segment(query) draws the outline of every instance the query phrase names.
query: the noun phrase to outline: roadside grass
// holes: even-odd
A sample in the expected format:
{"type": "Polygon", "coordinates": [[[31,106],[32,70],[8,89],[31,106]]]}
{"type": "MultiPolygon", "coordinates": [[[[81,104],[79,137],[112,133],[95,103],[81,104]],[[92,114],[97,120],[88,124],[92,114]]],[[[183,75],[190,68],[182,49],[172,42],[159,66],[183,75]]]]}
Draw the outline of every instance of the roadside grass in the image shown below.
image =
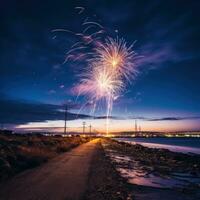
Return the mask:
{"type": "Polygon", "coordinates": [[[18,173],[31,168],[38,166],[59,154],[68,151],[68,150],[90,140],[89,138],[85,138],[77,136],[71,137],[52,136],[32,135],[8,135],[0,133],[0,181],[3,181],[13,176],[18,173]]]}

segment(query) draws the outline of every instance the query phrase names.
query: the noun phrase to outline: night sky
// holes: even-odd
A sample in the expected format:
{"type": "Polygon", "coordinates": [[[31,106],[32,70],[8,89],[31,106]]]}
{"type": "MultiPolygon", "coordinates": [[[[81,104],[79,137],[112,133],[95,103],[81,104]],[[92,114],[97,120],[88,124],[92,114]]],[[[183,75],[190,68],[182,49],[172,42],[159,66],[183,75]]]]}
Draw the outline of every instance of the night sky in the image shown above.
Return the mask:
{"type": "Polygon", "coordinates": [[[125,91],[115,102],[112,114],[111,125],[111,130],[133,130],[135,118],[144,130],[174,131],[191,130],[200,130],[200,86],[199,82],[200,74],[200,28],[199,24],[200,14],[200,0],[170,0],[166,1],[154,0],[101,0],[79,1],[60,0],[54,1],[21,0],[1,1],[0,24],[1,29],[0,34],[0,122],[4,128],[12,128],[20,130],[60,130],[63,125],[63,106],[64,102],[70,102],[70,110],[68,114],[68,126],[77,131],[85,120],[87,125],[92,124],[96,130],[105,130],[104,108],[96,110],[95,117],[89,114],[90,107],[79,110],[85,102],[83,97],[77,98],[70,90],[78,81],[77,72],[83,68],[83,63],[63,63],[65,55],[73,41],[73,37],[65,33],[53,33],[52,30],[61,28],[79,31],[83,20],[87,17],[102,24],[113,38],[117,36],[125,38],[129,45],[136,40],[134,49],[138,54],[143,56],[138,62],[138,75],[127,87],[125,91]],[[78,14],[77,5],[85,8],[83,13],[78,14]]]}

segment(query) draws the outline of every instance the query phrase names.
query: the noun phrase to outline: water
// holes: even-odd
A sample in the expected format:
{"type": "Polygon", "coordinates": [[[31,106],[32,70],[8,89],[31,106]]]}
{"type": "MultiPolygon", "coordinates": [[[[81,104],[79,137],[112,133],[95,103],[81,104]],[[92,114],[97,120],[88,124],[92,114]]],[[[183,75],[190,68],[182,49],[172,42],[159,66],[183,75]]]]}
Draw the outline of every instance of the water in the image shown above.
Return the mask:
{"type": "MultiPolygon", "coordinates": [[[[187,173],[174,172],[165,176],[154,173],[150,173],[144,169],[142,165],[136,160],[133,159],[135,158],[130,156],[121,154],[120,151],[109,149],[109,146],[103,145],[106,153],[111,159],[115,163],[116,169],[120,172],[121,176],[127,179],[129,183],[142,186],[149,186],[155,188],[186,188],[192,184],[200,184],[200,176],[194,175],[187,173]]],[[[168,149],[172,151],[186,153],[192,152],[193,153],[200,153],[200,138],[115,138],[119,141],[122,141],[134,144],[140,144],[152,148],[164,148],[168,149]]]]}
{"type": "Polygon", "coordinates": [[[115,140],[127,142],[134,144],[140,144],[147,147],[152,148],[162,148],[170,150],[175,152],[190,153],[200,154],[200,138],[118,138],[115,140]]]}

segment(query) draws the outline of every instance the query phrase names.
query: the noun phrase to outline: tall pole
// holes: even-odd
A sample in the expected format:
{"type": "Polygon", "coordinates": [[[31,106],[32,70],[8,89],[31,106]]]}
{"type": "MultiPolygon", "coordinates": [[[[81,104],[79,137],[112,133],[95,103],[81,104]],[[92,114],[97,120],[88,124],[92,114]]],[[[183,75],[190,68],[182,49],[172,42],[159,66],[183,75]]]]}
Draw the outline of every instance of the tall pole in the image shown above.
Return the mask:
{"type": "Polygon", "coordinates": [[[137,120],[135,120],[135,132],[137,132],[137,120]]]}
{"type": "Polygon", "coordinates": [[[92,124],[91,126],[91,123],[89,127],[90,129],[90,136],[91,134],[92,124]]]}
{"type": "Polygon", "coordinates": [[[67,116],[68,106],[66,104],[65,109],[65,117],[64,122],[65,120],[64,127],[64,133],[66,136],[67,130],[67,116]]]}
{"type": "Polygon", "coordinates": [[[86,122],[83,122],[83,134],[85,134],[85,128],[86,122]]]}

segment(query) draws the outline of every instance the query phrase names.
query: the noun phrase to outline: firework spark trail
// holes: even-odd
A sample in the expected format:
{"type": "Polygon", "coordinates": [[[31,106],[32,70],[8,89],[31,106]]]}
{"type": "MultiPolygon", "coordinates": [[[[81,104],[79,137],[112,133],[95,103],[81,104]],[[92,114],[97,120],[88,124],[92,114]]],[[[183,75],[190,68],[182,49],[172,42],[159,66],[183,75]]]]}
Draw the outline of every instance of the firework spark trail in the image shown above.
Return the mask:
{"type": "MultiPolygon", "coordinates": [[[[70,34],[73,34],[77,41],[72,45],[70,50],[66,54],[65,62],[68,61],[78,61],[85,62],[86,66],[79,75],[80,80],[78,84],[73,88],[73,92],[78,96],[82,95],[87,97],[87,101],[85,105],[89,102],[93,104],[93,112],[94,112],[99,102],[105,101],[106,105],[106,114],[107,118],[106,123],[106,132],[108,133],[108,129],[109,117],[111,114],[113,103],[120,95],[124,91],[126,87],[126,82],[130,82],[134,78],[137,73],[135,61],[138,57],[136,53],[133,51],[133,47],[134,43],[132,45],[128,46],[125,40],[117,38],[115,39],[107,36],[104,27],[100,24],[96,22],[85,20],[82,24],[83,28],[82,32],[78,33],[68,30],[60,29],[53,30],[53,32],[58,32],[63,31],[70,34]]],[[[77,7],[76,9],[80,9],[80,13],[83,12],[81,8],[77,7]]]]}
{"type": "Polygon", "coordinates": [[[80,13],[84,12],[85,8],[83,7],[77,7],[79,6],[75,7],[75,9],[79,10],[78,14],[82,14],[80,13]]]}
{"type": "Polygon", "coordinates": [[[92,66],[90,66],[91,71],[85,73],[81,79],[80,84],[76,86],[75,91],[79,94],[87,96],[89,100],[93,102],[94,108],[93,106],[93,111],[95,111],[96,103],[102,100],[106,102],[106,114],[107,118],[106,122],[107,126],[106,127],[108,133],[108,119],[110,115],[112,109],[113,101],[123,88],[124,86],[123,82],[119,79],[116,79],[106,67],[107,66],[102,66],[101,63],[92,63],[92,66]]]}
{"type": "Polygon", "coordinates": [[[106,123],[106,131],[108,134],[108,129],[109,117],[111,113],[113,105],[114,100],[118,97],[125,88],[126,80],[130,81],[135,75],[137,71],[135,67],[134,61],[136,56],[136,54],[132,49],[133,46],[128,47],[124,39],[118,39],[106,38],[105,42],[101,42],[94,50],[93,57],[89,59],[89,63],[88,70],[84,73],[82,75],[80,82],[76,87],[78,94],[84,95],[88,97],[89,99],[96,103],[103,99],[105,100],[106,104],[106,114],[107,118],[106,123]]]}

